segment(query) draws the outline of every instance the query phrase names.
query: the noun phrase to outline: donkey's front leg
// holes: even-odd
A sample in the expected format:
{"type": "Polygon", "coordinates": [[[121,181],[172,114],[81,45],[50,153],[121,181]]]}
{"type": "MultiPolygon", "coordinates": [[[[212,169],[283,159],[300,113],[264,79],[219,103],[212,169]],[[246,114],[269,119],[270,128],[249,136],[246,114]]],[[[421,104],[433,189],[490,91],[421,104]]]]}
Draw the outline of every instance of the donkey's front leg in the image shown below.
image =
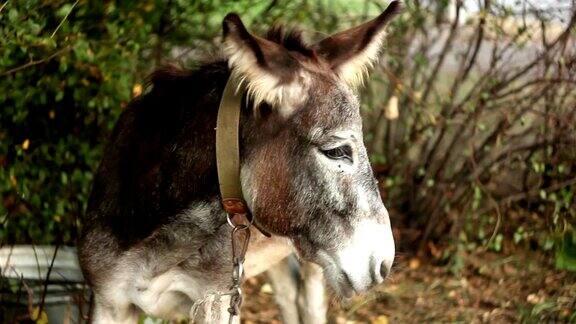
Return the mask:
{"type": "Polygon", "coordinates": [[[289,324],[296,324],[300,323],[309,324],[319,324],[326,323],[326,318],[327,306],[325,294],[323,273],[320,267],[310,262],[302,261],[300,265],[293,254],[268,270],[267,274],[273,287],[275,300],[279,307],[282,315],[283,322],[289,324]]]}
{"type": "Polygon", "coordinates": [[[305,261],[302,261],[300,266],[301,278],[301,282],[298,295],[298,306],[301,319],[304,324],[321,324],[326,323],[327,304],[323,271],[321,267],[313,263],[305,261]]]}
{"type": "Polygon", "coordinates": [[[230,316],[228,310],[230,303],[230,296],[225,295],[221,296],[214,295],[206,298],[201,304],[196,307],[193,307],[190,313],[189,320],[190,323],[205,324],[224,324],[230,323],[239,324],[239,316],[234,317],[232,322],[229,322],[230,316]]]}
{"type": "Polygon", "coordinates": [[[268,269],[266,273],[274,290],[274,299],[279,307],[283,323],[288,324],[300,324],[300,319],[297,304],[299,282],[298,281],[298,263],[295,259],[294,255],[290,255],[274,266],[268,269]]]}
{"type": "Polygon", "coordinates": [[[94,300],[94,304],[90,321],[90,323],[97,324],[134,324],[138,323],[139,312],[134,307],[127,303],[120,303],[116,305],[112,305],[103,301],[101,296],[95,294],[94,300]]]}

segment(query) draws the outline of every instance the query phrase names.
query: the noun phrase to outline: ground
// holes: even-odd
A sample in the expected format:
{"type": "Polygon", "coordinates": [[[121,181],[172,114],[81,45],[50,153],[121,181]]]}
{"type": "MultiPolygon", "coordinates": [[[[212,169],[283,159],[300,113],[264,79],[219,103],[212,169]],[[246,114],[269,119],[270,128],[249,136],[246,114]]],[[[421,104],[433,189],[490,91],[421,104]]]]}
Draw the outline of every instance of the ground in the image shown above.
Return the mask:
{"type": "MultiPolygon", "coordinates": [[[[484,251],[478,251],[471,253],[460,253],[460,265],[456,271],[453,264],[440,264],[433,258],[420,258],[408,255],[398,255],[394,268],[394,272],[389,280],[365,296],[343,301],[332,298],[329,314],[329,323],[372,323],[376,324],[395,323],[449,322],[474,323],[516,323],[520,322],[535,323],[576,323],[576,274],[557,270],[550,264],[550,256],[535,251],[517,251],[511,255],[507,255],[484,251]]],[[[270,285],[266,281],[265,275],[250,279],[246,284],[246,292],[243,316],[243,323],[280,323],[278,310],[273,301],[270,285]]]]}

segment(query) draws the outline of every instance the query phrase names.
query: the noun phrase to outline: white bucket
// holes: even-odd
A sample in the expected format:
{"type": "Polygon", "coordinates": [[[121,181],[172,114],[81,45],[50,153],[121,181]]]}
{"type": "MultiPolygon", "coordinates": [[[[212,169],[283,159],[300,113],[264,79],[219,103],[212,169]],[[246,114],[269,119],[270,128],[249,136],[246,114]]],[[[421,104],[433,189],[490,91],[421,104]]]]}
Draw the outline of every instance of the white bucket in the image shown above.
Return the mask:
{"type": "Polygon", "coordinates": [[[86,301],[87,291],[79,265],[75,248],[69,247],[61,247],[57,249],[53,246],[16,245],[0,248],[0,275],[3,287],[0,293],[0,307],[5,315],[9,313],[13,316],[28,314],[31,309],[37,309],[44,299],[43,310],[46,314],[49,323],[81,323],[80,308],[87,314],[88,306],[86,301]]]}

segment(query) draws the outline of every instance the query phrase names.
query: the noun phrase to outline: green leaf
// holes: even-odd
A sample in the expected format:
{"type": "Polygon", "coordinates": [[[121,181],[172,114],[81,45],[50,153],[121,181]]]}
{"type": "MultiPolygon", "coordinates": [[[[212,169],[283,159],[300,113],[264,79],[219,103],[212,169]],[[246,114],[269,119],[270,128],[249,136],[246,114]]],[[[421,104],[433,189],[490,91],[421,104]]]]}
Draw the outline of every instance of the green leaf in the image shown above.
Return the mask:
{"type": "Polygon", "coordinates": [[[14,8],[11,8],[8,12],[8,18],[11,23],[15,23],[17,21],[18,17],[18,10],[14,8]]]}
{"type": "Polygon", "coordinates": [[[563,233],[557,246],[556,255],[556,261],[555,263],[557,268],[576,272],[576,232],[571,226],[563,233]]]}
{"type": "Polygon", "coordinates": [[[72,3],[67,3],[65,4],[57,10],[56,15],[57,17],[62,18],[66,16],[73,8],[74,4],[72,3]]]}

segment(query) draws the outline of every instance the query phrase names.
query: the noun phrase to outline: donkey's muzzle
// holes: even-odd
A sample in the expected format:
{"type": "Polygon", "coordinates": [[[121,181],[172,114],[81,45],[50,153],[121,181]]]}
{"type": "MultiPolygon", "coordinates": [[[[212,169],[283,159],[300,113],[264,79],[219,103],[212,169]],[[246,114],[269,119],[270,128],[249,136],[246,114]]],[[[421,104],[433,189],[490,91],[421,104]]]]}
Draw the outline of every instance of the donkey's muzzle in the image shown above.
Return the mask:
{"type": "Polygon", "coordinates": [[[378,284],[383,282],[390,272],[394,258],[394,242],[389,222],[382,222],[372,219],[366,219],[355,224],[354,231],[342,248],[336,251],[334,255],[335,262],[341,273],[339,286],[349,286],[357,293],[363,292],[378,284]]]}

